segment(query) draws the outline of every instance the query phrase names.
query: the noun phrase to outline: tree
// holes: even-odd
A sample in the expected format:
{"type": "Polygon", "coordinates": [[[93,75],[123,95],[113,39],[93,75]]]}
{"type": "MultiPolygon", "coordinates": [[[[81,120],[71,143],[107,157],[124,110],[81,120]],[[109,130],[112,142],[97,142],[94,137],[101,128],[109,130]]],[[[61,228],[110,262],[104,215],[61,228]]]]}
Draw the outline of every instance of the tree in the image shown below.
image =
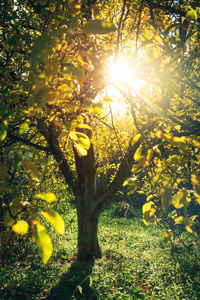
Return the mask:
{"type": "MultiPolygon", "coordinates": [[[[198,21],[195,9],[199,4],[193,1],[186,7],[173,1],[145,1],[137,2],[123,1],[116,5],[115,1],[107,1],[103,3],[96,1],[69,2],[61,1],[47,1],[43,3],[32,1],[2,2],[1,17],[2,46],[1,51],[1,71],[2,75],[1,92],[1,120],[0,129],[2,172],[1,178],[4,182],[0,187],[5,201],[8,194],[12,198],[4,219],[4,225],[19,234],[26,234],[29,225],[21,220],[21,216],[26,213],[31,220],[32,237],[37,243],[41,257],[45,263],[51,255],[51,243],[45,229],[31,209],[28,201],[35,197],[45,200],[50,204],[56,200],[55,195],[46,191],[38,184],[45,172],[52,160],[56,162],[60,172],[75,195],[78,219],[78,254],[80,261],[102,256],[97,235],[99,216],[109,204],[126,179],[131,177],[134,172],[137,176],[136,184],[143,173],[147,176],[156,168],[151,160],[161,154],[170,156],[162,147],[173,148],[191,159],[194,152],[190,145],[200,146],[198,138],[190,135],[198,134],[199,120],[194,114],[198,111],[198,88],[199,48],[198,21]],[[110,85],[118,89],[129,107],[134,121],[133,131],[126,150],[119,145],[120,161],[118,169],[113,180],[98,194],[96,187],[96,176],[98,168],[96,162],[92,129],[98,123],[106,124],[103,117],[105,104],[109,97],[97,101],[97,96],[110,85]],[[127,61],[134,66],[138,77],[146,81],[140,92],[126,83],[122,89],[109,78],[107,71],[111,54],[116,58],[126,55],[127,61]],[[31,190],[30,194],[11,186],[19,171],[23,173],[17,179],[23,178],[31,190]]],[[[61,234],[65,228],[59,214],[49,208],[41,213],[46,220],[51,222],[61,234]]],[[[146,224],[155,212],[154,202],[143,208],[146,224]]],[[[119,136],[111,117],[110,125],[119,141],[119,136]]],[[[198,194],[199,178],[196,174],[194,185],[198,194]]],[[[172,186],[164,182],[164,196],[172,186]]],[[[7,239],[9,230],[2,236],[7,239]]]]}

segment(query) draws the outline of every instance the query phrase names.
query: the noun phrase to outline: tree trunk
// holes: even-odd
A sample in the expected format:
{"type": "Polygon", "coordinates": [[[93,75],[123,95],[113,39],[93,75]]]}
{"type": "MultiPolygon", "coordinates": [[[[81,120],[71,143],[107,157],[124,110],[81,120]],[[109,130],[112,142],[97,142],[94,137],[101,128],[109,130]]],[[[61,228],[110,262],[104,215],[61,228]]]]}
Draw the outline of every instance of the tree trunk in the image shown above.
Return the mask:
{"type": "Polygon", "coordinates": [[[96,195],[96,170],[94,152],[92,144],[86,156],[80,157],[75,150],[75,158],[77,174],[78,175],[76,183],[75,194],[76,203],[78,220],[78,257],[80,261],[87,261],[92,259],[101,257],[101,252],[100,247],[98,241],[98,220],[100,215],[105,209],[112,200],[126,178],[131,175],[130,167],[132,164],[134,154],[140,143],[138,140],[135,145],[131,146],[129,150],[129,154],[123,159],[115,178],[112,182],[100,195],[96,195]]]}
{"type": "MultiPolygon", "coordinates": [[[[101,256],[101,252],[100,247],[98,241],[98,221],[99,215],[98,211],[93,212],[91,209],[91,206],[88,202],[88,205],[84,205],[84,203],[86,199],[80,199],[78,196],[76,200],[77,204],[78,228],[78,259],[81,261],[88,261],[94,258],[100,258],[101,256]],[[81,204],[82,202],[83,206],[81,204]]],[[[93,199],[90,199],[92,204],[93,203],[93,199]]]]}

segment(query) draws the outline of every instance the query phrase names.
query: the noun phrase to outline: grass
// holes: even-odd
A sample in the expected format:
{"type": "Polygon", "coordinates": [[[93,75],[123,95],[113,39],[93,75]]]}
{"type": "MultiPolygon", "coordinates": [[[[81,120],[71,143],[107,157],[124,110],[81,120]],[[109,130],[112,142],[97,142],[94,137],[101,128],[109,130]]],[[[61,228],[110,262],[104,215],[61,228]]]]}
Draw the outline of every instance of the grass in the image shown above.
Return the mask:
{"type": "MultiPolygon", "coordinates": [[[[1,273],[0,299],[97,299],[148,299],[152,300],[161,299],[179,300],[200,299],[200,250],[194,247],[187,250],[180,245],[172,249],[169,244],[163,245],[161,238],[164,227],[151,224],[147,227],[142,223],[141,213],[137,212],[135,218],[128,218],[112,217],[112,210],[106,210],[99,220],[99,239],[104,257],[89,264],[81,264],[76,260],[77,244],[76,237],[77,233],[75,208],[71,208],[65,217],[67,231],[60,237],[50,229],[54,247],[54,252],[52,257],[46,265],[41,264],[35,245],[28,243],[26,238],[20,238],[14,243],[13,247],[9,246],[6,250],[2,249],[0,267],[1,273]]],[[[183,230],[182,237],[188,236],[187,244],[192,243],[192,239],[183,230]]]]}

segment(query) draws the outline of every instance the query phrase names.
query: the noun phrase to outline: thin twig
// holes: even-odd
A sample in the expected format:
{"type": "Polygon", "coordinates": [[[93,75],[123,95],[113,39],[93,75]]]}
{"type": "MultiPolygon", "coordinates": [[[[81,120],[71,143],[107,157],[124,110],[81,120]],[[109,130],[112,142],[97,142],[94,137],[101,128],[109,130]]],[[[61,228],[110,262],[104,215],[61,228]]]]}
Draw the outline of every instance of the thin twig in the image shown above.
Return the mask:
{"type": "Polygon", "coordinates": [[[118,24],[117,39],[117,44],[116,51],[115,53],[117,57],[119,50],[120,35],[120,31],[122,23],[123,16],[125,11],[126,0],[124,0],[123,5],[122,12],[120,17],[119,26],[118,24]]]}
{"type": "Polygon", "coordinates": [[[136,40],[136,54],[137,56],[138,49],[138,45],[139,31],[141,20],[142,9],[144,1],[145,0],[141,0],[141,2],[139,10],[139,17],[137,25],[136,40]]]}
{"type": "Polygon", "coordinates": [[[114,122],[113,114],[111,106],[110,107],[111,121],[114,132],[116,137],[119,149],[121,155],[123,155],[123,152],[121,148],[121,144],[120,144],[117,132],[115,127],[114,122]]]}

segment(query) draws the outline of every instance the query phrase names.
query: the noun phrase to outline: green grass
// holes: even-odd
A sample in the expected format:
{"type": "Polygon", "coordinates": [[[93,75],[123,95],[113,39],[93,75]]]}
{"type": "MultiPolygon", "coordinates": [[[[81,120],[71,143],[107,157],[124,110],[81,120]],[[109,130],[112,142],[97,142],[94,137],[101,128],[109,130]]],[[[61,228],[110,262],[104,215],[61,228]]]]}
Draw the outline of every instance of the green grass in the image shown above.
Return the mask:
{"type": "MultiPolygon", "coordinates": [[[[6,251],[2,248],[0,269],[1,273],[0,299],[99,299],[164,299],[177,300],[200,299],[200,250],[194,247],[190,251],[183,249],[181,245],[171,249],[170,244],[164,245],[161,238],[164,227],[151,224],[147,227],[142,223],[140,211],[135,218],[126,219],[112,216],[111,210],[107,210],[100,218],[99,227],[99,239],[104,257],[89,264],[79,264],[76,259],[77,247],[76,234],[77,236],[76,215],[75,209],[71,208],[65,216],[66,226],[66,233],[60,237],[49,226],[54,247],[54,252],[52,257],[46,265],[41,264],[35,245],[28,243],[26,238],[19,238],[12,247],[7,247],[6,251]]],[[[191,243],[192,239],[189,235],[186,243],[191,243]]],[[[183,231],[182,237],[186,237],[187,233],[183,231]]]]}

